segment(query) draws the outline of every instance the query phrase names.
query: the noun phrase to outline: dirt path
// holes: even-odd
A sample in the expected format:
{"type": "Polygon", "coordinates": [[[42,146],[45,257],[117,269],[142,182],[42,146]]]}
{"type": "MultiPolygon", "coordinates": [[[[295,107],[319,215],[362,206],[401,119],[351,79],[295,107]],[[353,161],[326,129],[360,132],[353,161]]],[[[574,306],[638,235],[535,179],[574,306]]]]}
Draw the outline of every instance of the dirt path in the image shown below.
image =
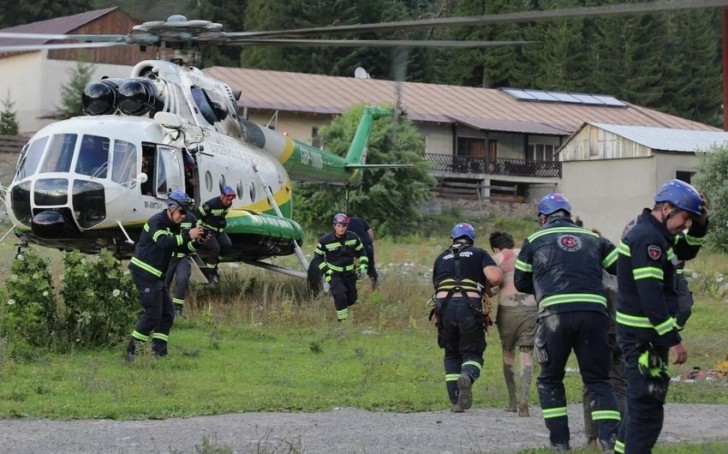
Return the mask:
{"type": "MultiPolygon", "coordinates": [[[[235,453],[445,453],[514,452],[520,449],[548,446],[548,437],[539,408],[532,408],[531,418],[521,418],[499,409],[479,409],[461,414],[444,411],[416,413],[376,413],[350,408],[342,408],[320,413],[247,413],[178,419],[134,421],[91,420],[71,421],[25,420],[0,420],[0,450],[4,453],[213,453],[209,447],[229,448],[235,453]],[[209,444],[206,451],[202,445],[206,440],[209,444]]],[[[666,419],[660,442],[697,442],[728,439],[728,406],[703,404],[671,404],[667,406],[666,419]]],[[[583,420],[580,405],[571,405],[569,411],[573,447],[583,445],[583,420]]]]}

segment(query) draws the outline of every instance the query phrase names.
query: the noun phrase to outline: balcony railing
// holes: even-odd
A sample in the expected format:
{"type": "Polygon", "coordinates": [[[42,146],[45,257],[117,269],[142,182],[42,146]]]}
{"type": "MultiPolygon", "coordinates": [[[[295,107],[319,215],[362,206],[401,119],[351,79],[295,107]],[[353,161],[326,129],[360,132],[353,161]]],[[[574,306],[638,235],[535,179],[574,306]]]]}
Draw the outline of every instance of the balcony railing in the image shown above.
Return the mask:
{"type": "Polygon", "coordinates": [[[486,170],[486,163],[485,159],[472,157],[447,155],[430,153],[426,153],[424,158],[434,163],[433,170],[465,174],[483,174],[517,176],[548,177],[560,178],[561,174],[561,162],[555,161],[530,161],[518,159],[506,159],[500,158],[489,161],[486,170]]]}

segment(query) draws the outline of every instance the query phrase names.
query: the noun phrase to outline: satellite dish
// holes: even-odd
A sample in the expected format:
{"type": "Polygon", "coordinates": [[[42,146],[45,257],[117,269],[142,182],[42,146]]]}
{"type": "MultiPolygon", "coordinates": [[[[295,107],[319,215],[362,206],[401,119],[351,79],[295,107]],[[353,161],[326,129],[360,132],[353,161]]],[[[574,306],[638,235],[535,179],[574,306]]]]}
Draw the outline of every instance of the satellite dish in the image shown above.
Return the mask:
{"type": "Polygon", "coordinates": [[[360,79],[368,79],[371,77],[370,76],[365,69],[361,67],[357,67],[354,73],[354,77],[360,79]]]}

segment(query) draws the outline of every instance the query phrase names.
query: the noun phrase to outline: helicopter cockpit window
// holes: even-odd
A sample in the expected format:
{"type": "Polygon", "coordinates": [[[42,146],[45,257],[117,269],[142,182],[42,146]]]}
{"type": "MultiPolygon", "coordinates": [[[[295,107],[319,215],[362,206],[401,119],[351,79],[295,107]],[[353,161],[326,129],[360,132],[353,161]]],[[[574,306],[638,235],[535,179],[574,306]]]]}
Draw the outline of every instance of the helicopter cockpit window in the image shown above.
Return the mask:
{"type": "Polygon", "coordinates": [[[21,152],[21,156],[19,161],[16,179],[20,180],[35,173],[37,169],[46,145],[48,141],[48,136],[34,140],[30,145],[25,147],[21,152]]]}
{"type": "Polygon", "coordinates": [[[84,135],[82,139],[75,171],[80,174],[96,178],[106,178],[109,164],[110,138],[91,135],[84,135]]]}
{"type": "Polygon", "coordinates": [[[38,173],[63,172],[69,172],[77,139],[77,134],[56,134],[51,137],[51,140],[38,173]]]}
{"type": "Polygon", "coordinates": [[[176,149],[172,147],[162,146],[158,146],[156,184],[157,195],[165,195],[170,191],[179,189],[184,190],[185,187],[182,169],[182,164],[180,160],[181,153],[176,149]]]}
{"type": "Polygon", "coordinates": [[[115,140],[114,144],[112,160],[112,169],[111,178],[113,182],[125,185],[129,184],[135,176],[137,164],[137,150],[134,144],[120,140],[115,140]]]}
{"type": "Polygon", "coordinates": [[[191,89],[191,93],[194,100],[201,114],[210,125],[212,125],[218,120],[213,110],[209,99],[205,91],[198,87],[193,86],[191,89]]]}
{"type": "Polygon", "coordinates": [[[183,95],[182,90],[180,86],[176,84],[170,84],[169,87],[174,90],[176,98],[180,101],[177,104],[178,111],[176,113],[181,117],[187,120],[192,123],[194,123],[194,118],[187,102],[187,98],[183,95]]]}

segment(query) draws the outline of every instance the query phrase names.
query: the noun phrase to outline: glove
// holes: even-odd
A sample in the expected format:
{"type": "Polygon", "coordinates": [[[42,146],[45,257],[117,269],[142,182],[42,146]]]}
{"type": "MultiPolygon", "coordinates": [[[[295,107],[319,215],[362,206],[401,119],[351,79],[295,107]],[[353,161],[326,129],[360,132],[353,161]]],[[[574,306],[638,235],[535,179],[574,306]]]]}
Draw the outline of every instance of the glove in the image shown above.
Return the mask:
{"type": "Polygon", "coordinates": [[[649,348],[641,353],[638,359],[638,371],[645,377],[651,380],[666,380],[671,378],[667,366],[657,353],[651,348],[649,348]]]}
{"type": "Polygon", "coordinates": [[[365,265],[361,265],[359,268],[359,277],[363,278],[363,277],[367,275],[368,267],[365,265]]]}

